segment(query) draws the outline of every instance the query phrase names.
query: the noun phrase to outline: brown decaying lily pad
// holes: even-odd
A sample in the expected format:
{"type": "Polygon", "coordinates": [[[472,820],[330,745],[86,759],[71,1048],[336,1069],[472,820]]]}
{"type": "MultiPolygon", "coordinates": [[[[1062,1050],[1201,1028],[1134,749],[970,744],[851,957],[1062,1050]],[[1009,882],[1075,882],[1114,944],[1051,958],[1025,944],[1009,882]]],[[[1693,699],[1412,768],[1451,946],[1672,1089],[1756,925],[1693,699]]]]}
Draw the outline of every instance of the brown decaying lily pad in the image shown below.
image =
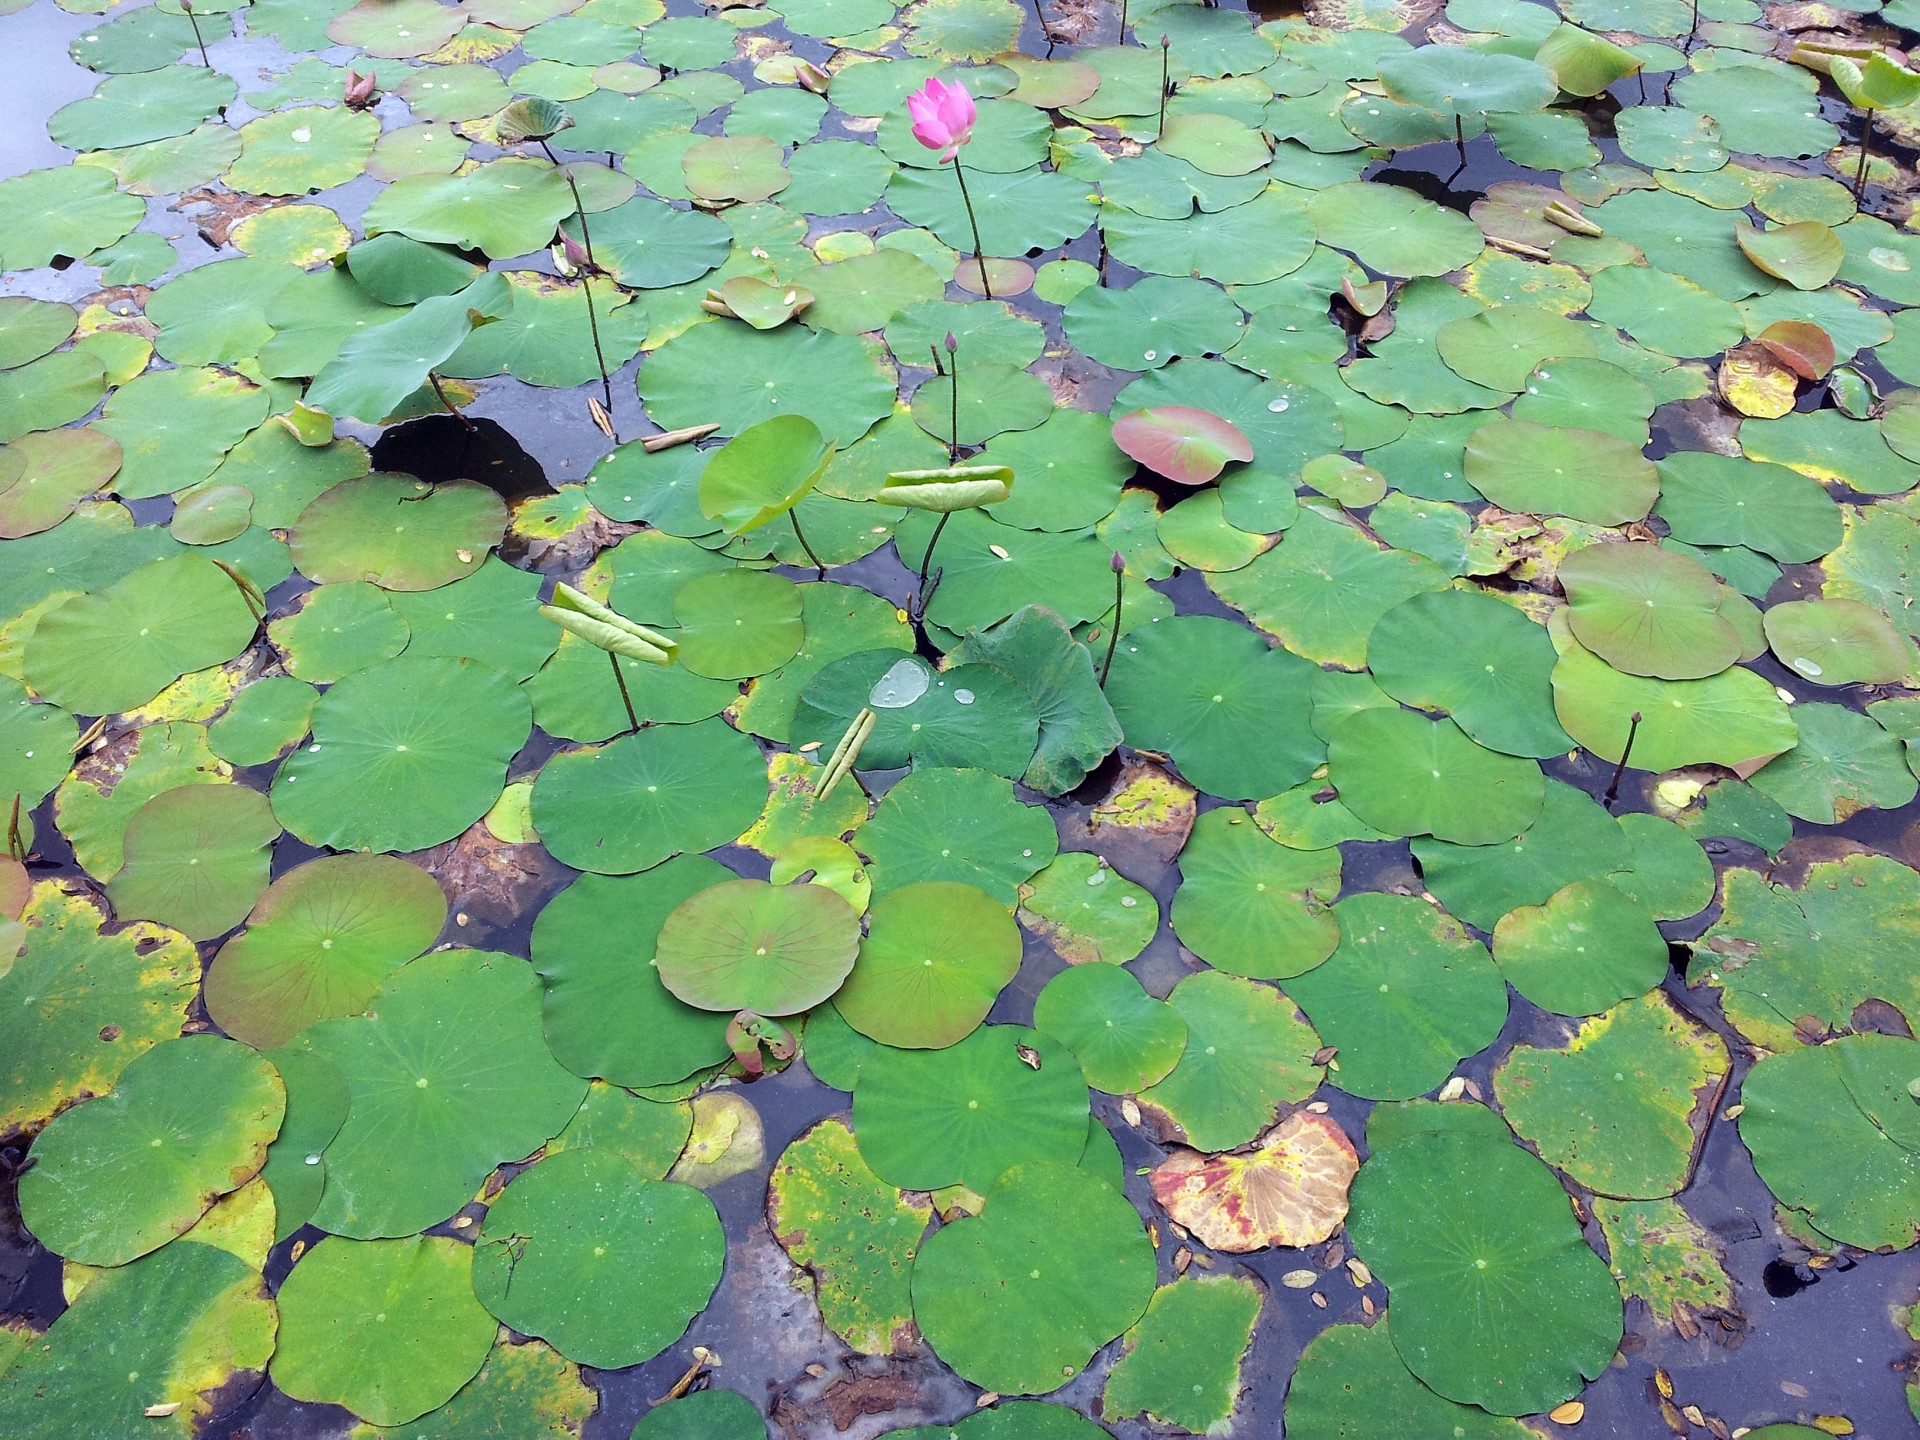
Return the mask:
{"type": "Polygon", "coordinates": [[[1348,1208],[1348,1191],[1360,1165],[1353,1143],[1329,1116],[1301,1109],[1270,1130],[1250,1152],[1209,1155],[1178,1149],[1152,1173],[1151,1184],[1156,1200],[1200,1242],[1219,1252],[1243,1253],[1274,1246],[1297,1248],[1327,1240],[1344,1221],[1348,1208]]]}

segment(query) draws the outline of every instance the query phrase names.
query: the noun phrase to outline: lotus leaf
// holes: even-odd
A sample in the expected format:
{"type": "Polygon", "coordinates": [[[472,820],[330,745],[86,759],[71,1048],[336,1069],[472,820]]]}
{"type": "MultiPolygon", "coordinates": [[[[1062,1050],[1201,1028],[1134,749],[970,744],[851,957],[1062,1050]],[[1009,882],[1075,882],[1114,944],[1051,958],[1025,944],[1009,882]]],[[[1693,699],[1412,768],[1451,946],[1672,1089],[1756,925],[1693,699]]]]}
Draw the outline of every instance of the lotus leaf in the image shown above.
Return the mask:
{"type": "Polygon", "coordinates": [[[1102,963],[1122,964],[1139,954],[1152,939],[1159,925],[1159,906],[1152,894],[1114,871],[1101,857],[1074,852],[1062,855],[1021,889],[1020,912],[1027,929],[1046,939],[1068,964],[1102,963]]]}
{"type": "Polygon", "coordinates": [[[1563,1015],[1593,1015],[1654,988],[1668,970],[1667,942],[1657,929],[1651,908],[1601,880],[1581,880],[1563,887],[1540,905],[1516,907],[1501,919],[1494,931],[1494,958],[1516,989],[1542,1008],[1563,1015]]]}
{"type": "Polygon", "coordinates": [[[895,888],[875,905],[853,969],[833,1001],[837,1011],[856,1030],[885,1045],[906,1048],[944,1048],[976,1029],[1020,964],[1021,934],[1005,906],[973,886],[949,881],[927,881],[895,888]]]}
{"type": "Polygon", "coordinates": [[[847,901],[825,886],[772,884],[755,880],[737,880],[711,887],[682,902],[662,923],[653,963],[663,984],[680,999],[703,1010],[749,1010],[764,1016],[790,1015],[813,1007],[837,990],[852,968],[860,945],[859,918],[847,901]]]}
{"type": "Polygon", "coordinates": [[[1802,703],[1791,710],[1799,734],[1795,746],[1752,775],[1753,788],[1771,797],[1789,814],[1821,824],[1835,824],[1866,808],[1898,809],[1914,798],[1917,782],[1899,742],[1871,719],[1836,704],[1802,703]]]}
{"type": "Polygon", "coordinates": [[[1658,472],[1633,443],[1606,432],[1574,428],[1554,428],[1521,419],[1493,420],[1473,433],[1465,448],[1465,477],[1472,486],[1496,504],[1510,510],[1562,514],[1593,524],[1617,524],[1645,517],[1658,494],[1658,472]]]}
{"type": "Polygon", "coordinates": [[[1409,1438],[1447,1437],[1451,1440],[1525,1440],[1535,1432],[1518,1421],[1446,1399],[1414,1378],[1397,1354],[1386,1323],[1377,1322],[1370,1327],[1342,1323],[1323,1330],[1307,1344],[1287,1393],[1285,1416],[1289,1434],[1300,1440],[1339,1440],[1383,1423],[1393,1424],[1409,1438]]]}
{"type": "Polygon", "coordinates": [[[1179,1062],[1165,1080],[1141,1094],[1141,1100],[1164,1111],[1194,1147],[1212,1153],[1244,1145],[1271,1125],[1281,1104],[1303,1100],[1319,1083],[1322,1071],[1311,1063],[1319,1040],[1282,994],[1265,985],[1217,972],[1204,971],[1181,980],[1167,1000],[1188,1022],[1188,1042],[1179,1062]]]}
{"type": "Polygon", "coordinates": [[[1678,680],[1707,678],[1724,670],[1740,655],[1740,637],[1720,611],[1720,592],[1710,573],[1697,563],[1653,545],[1587,545],[1562,562],[1558,574],[1567,594],[1573,637],[1615,668],[1631,674],[1678,680]]]}
{"type": "Polygon", "coordinates": [[[1177,1010],[1147,995],[1133,975],[1115,965],[1087,965],[1064,970],[1045,986],[1035,1004],[1035,1027],[1063,1041],[1079,1061],[1090,1086],[1110,1093],[1131,1094],[1160,1083],[1174,1067],[1186,1045],[1187,1023],[1177,1010]]]}
{"type": "Polygon", "coordinates": [[[804,415],[837,445],[850,445],[891,410],[895,378],[876,347],[859,338],[793,328],[762,332],[722,321],[699,326],[661,346],[640,370],[640,394],[655,422],[668,427],[719,422],[722,434],[735,435],[774,415],[804,415]]]}
{"type": "Polygon", "coordinates": [[[361,175],[381,131],[374,115],[339,107],[318,105],[274,111],[249,122],[238,131],[243,149],[227,170],[225,182],[235,190],[266,196],[295,196],[338,187],[361,175]]]}
{"type": "Polygon", "coordinates": [[[107,889],[118,916],[153,920],[170,926],[195,940],[212,940],[243,921],[269,883],[270,845],[281,831],[263,794],[241,785],[188,785],[155,796],[134,813],[123,836],[125,862],[107,889]]]}
{"type": "Polygon", "coordinates": [[[1244,1253],[1275,1246],[1300,1248],[1319,1243],[1339,1228],[1347,1213],[1348,1190],[1360,1165],[1352,1143],[1336,1123],[1325,1115],[1299,1110],[1268,1132],[1250,1153],[1208,1156],[1178,1149],[1152,1173],[1153,1194],[1174,1220],[1215,1251],[1244,1253]]]}
{"type": "Polygon", "coordinates": [[[1536,764],[1528,760],[1497,754],[1474,743],[1451,720],[1428,721],[1409,711],[1374,709],[1352,715],[1335,730],[1329,746],[1329,778],[1346,805],[1364,821],[1389,834],[1432,836],[1468,845],[1496,844],[1518,835],[1537,819],[1544,801],[1544,783],[1536,764]]]}
{"type": "Polygon", "coordinates": [[[545,248],[560,221],[574,212],[572,193],[562,172],[542,161],[510,157],[490,161],[455,176],[425,175],[403,177],[384,189],[368,207],[363,223],[369,235],[392,230],[416,240],[478,250],[495,259],[507,259],[545,248]]]}
{"type": "Polygon", "coordinates": [[[1297,851],[1273,842],[1240,810],[1228,806],[1201,817],[1181,855],[1182,883],[1173,901],[1172,922],[1183,945],[1221,971],[1265,979],[1294,977],[1313,969],[1334,952],[1338,929],[1327,904],[1340,888],[1341,859],[1337,849],[1297,851]]]}
{"type": "Polygon", "coordinates": [[[1132,1346],[1110,1375],[1105,1395],[1105,1412],[1119,1417],[1144,1411],[1159,1421],[1198,1433],[1227,1420],[1239,1399],[1242,1377],[1241,1363],[1259,1314],[1263,1294],[1250,1279],[1224,1275],[1182,1278],[1156,1291],[1144,1316],[1129,1333],[1132,1346]]]}

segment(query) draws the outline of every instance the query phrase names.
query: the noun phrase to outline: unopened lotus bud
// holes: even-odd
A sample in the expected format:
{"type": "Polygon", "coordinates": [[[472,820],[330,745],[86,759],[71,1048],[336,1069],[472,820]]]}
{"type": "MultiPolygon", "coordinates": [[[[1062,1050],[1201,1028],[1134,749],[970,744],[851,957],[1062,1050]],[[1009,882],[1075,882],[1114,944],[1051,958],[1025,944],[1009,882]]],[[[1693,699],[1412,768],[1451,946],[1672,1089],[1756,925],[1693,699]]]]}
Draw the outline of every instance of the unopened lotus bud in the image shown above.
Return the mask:
{"type": "Polygon", "coordinates": [[[1110,564],[1111,570],[1116,574],[1125,573],[1126,563],[1124,556],[1117,551],[1112,554],[1110,564]]]}

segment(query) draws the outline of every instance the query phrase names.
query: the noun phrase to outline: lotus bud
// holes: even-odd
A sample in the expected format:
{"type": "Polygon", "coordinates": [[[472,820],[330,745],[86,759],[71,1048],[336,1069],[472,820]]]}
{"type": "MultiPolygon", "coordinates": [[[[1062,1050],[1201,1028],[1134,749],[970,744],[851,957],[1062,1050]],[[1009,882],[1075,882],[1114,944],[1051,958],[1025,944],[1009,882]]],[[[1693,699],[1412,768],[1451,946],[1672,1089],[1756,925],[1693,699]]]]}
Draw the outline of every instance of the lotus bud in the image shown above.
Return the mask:
{"type": "Polygon", "coordinates": [[[827,72],[810,62],[800,60],[795,67],[795,77],[800,87],[816,95],[825,95],[829,89],[830,77],[827,72]]]}
{"type": "Polygon", "coordinates": [[[370,107],[378,97],[376,78],[372,73],[364,76],[350,69],[344,92],[344,100],[349,109],[364,110],[370,107]]]}
{"type": "Polygon", "coordinates": [[[592,272],[595,268],[589,251],[572,236],[562,231],[560,236],[563,253],[568,265],[576,272],[592,272]]]}
{"type": "Polygon", "coordinates": [[[1117,551],[1112,554],[1110,562],[1110,568],[1116,575],[1124,573],[1126,566],[1125,557],[1117,551]]]}
{"type": "Polygon", "coordinates": [[[952,331],[948,331],[945,336],[944,343],[947,353],[951,355],[957,352],[958,344],[956,336],[952,331]]]}

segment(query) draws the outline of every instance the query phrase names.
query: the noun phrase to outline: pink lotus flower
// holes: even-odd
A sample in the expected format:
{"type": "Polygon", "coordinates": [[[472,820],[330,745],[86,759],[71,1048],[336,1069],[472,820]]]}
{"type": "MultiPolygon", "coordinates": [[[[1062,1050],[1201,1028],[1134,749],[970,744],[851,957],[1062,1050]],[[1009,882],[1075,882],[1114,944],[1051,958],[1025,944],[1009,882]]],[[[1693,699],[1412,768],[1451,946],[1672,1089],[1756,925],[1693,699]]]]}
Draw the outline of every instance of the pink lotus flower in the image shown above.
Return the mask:
{"type": "Polygon", "coordinates": [[[908,96],[907,104],[912,120],[912,134],[926,148],[940,151],[940,164],[954,159],[960,147],[970,140],[977,113],[974,101],[962,84],[946,84],[936,77],[930,77],[921,88],[908,96]]]}

